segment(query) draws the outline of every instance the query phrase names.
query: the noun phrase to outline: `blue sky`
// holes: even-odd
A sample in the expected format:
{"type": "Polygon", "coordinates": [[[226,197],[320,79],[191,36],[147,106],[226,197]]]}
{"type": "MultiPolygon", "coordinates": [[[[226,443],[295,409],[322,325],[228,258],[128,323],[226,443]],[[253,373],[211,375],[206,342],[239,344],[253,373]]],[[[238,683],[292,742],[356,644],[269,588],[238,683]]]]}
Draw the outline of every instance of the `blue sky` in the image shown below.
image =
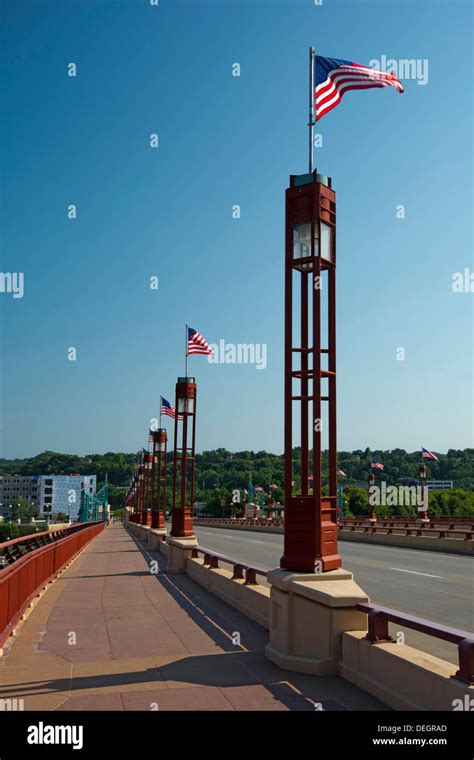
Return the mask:
{"type": "Polygon", "coordinates": [[[284,194],[289,174],[303,173],[307,166],[307,57],[310,44],[321,54],[365,63],[382,58],[428,60],[428,84],[406,79],[402,97],[390,89],[347,93],[341,104],[318,123],[324,146],[314,151],[317,169],[332,177],[338,205],[338,448],[428,448],[440,451],[472,445],[472,293],[453,293],[452,274],[472,267],[472,99],[471,2],[374,2],[326,0],[318,7],[312,1],[182,2],[161,0],[157,8],[145,0],[107,2],[17,0],[3,3],[3,68],[1,242],[2,272],[25,272],[24,298],[0,292],[2,363],[2,457],[29,456],[46,449],[74,453],[133,451],[146,444],[148,420],[158,414],[160,393],[173,400],[176,377],[184,373],[184,322],[198,328],[209,342],[266,343],[269,363],[264,371],[250,365],[209,364],[204,357],[190,357],[189,365],[199,384],[197,447],[283,451],[283,266],[284,194]],[[159,149],[149,148],[150,133],[159,134],[159,149]],[[77,205],[77,220],[67,219],[68,204],[77,205]],[[149,278],[159,276],[159,291],[150,291],[149,278]],[[232,205],[241,205],[241,219],[232,219],[232,205]],[[70,62],[77,64],[77,77],[66,76],[70,62]],[[405,219],[396,219],[397,205],[405,205],[405,219]],[[234,62],[241,64],[241,77],[231,76],[234,62]],[[68,361],[68,347],[77,349],[76,362],[68,361]],[[396,360],[397,347],[405,348],[405,361],[396,360]]]}

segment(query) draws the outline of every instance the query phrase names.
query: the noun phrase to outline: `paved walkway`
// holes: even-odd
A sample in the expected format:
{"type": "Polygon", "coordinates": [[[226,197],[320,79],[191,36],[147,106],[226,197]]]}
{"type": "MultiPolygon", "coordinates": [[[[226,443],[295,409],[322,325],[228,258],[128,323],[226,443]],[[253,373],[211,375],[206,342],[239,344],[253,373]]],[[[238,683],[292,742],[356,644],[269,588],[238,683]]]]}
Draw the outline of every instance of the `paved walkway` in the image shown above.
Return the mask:
{"type": "Polygon", "coordinates": [[[324,710],[383,710],[388,708],[365,692],[338,677],[316,677],[296,674],[279,669],[264,657],[264,648],[269,636],[264,629],[213,596],[185,575],[165,575],[165,557],[144,547],[119,524],[104,531],[48,590],[20,628],[15,639],[0,662],[0,698],[24,698],[24,710],[313,710],[319,702],[324,710]],[[158,575],[151,575],[149,567],[150,559],[156,559],[161,567],[158,575]],[[241,645],[235,646],[232,639],[233,632],[239,632],[241,645]]]}

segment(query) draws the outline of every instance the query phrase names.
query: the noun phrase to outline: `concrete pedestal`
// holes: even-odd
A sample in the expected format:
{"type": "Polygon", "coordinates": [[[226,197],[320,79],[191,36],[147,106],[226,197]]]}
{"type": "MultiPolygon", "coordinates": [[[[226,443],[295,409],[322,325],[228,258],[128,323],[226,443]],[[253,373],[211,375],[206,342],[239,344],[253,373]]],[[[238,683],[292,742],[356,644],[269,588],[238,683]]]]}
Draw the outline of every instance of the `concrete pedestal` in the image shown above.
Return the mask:
{"type": "Polygon", "coordinates": [[[259,506],[253,503],[245,503],[244,508],[244,517],[247,519],[254,519],[260,516],[260,510],[259,506]]]}
{"type": "Polygon", "coordinates": [[[265,650],[266,657],[280,667],[288,670],[315,675],[334,675],[338,673],[338,663],[341,657],[341,636],[344,631],[367,631],[367,615],[356,609],[355,604],[369,601],[367,596],[354,581],[352,573],[341,568],[321,574],[299,573],[278,569],[269,572],[267,581],[271,584],[270,607],[270,640],[265,650]]]}
{"type": "Polygon", "coordinates": [[[184,538],[177,538],[170,536],[167,541],[169,549],[166,570],[167,573],[185,573],[186,561],[192,555],[192,549],[198,545],[195,535],[184,538]]]}
{"type": "Polygon", "coordinates": [[[148,533],[147,539],[149,545],[151,549],[157,549],[162,542],[164,537],[166,537],[166,528],[157,529],[151,528],[148,533]]]}

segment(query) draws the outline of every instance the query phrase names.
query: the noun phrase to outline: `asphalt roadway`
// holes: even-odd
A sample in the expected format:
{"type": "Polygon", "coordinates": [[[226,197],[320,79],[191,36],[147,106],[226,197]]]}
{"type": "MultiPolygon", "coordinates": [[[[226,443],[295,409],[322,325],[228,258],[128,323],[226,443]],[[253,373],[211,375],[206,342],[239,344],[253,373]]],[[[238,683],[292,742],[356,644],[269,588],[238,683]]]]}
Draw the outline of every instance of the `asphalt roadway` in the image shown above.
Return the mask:
{"type": "MultiPolygon", "coordinates": [[[[343,541],[339,541],[338,545],[345,569],[353,572],[355,580],[367,594],[373,602],[456,628],[468,631],[474,631],[474,560],[469,557],[444,553],[343,541]]],[[[270,534],[221,528],[194,527],[199,546],[265,570],[278,568],[283,549],[283,536],[279,534],[270,534]]],[[[392,636],[398,631],[404,631],[406,644],[423,650],[450,662],[457,663],[457,646],[397,625],[390,628],[392,636]]]]}

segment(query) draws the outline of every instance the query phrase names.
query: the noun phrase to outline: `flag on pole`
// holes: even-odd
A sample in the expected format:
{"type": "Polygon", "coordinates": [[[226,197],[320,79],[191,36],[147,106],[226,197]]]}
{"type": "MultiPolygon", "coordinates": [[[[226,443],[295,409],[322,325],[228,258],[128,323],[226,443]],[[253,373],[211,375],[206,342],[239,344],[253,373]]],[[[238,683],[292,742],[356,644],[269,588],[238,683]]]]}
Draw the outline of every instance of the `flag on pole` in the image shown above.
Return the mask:
{"type": "Polygon", "coordinates": [[[371,468],[374,469],[378,469],[382,471],[384,470],[384,465],[378,462],[372,461],[371,464],[371,468]]]}
{"type": "Polygon", "coordinates": [[[422,458],[423,459],[428,459],[436,461],[439,461],[437,456],[431,452],[422,447],[421,446],[422,458]]]}
{"type": "Polygon", "coordinates": [[[198,331],[193,328],[188,326],[188,330],[187,355],[198,354],[211,355],[214,353],[207,342],[204,338],[198,331]]]}
{"type": "Polygon", "coordinates": [[[339,104],[346,91],[373,88],[378,88],[392,86],[400,93],[404,93],[404,88],[398,78],[392,73],[383,72],[351,61],[320,56],[315,56],[314,71],[314,83],[315,87],[314,98],[315,117],[317,121],[339,104]]]}
{"type": "MultiPolygon", "coordinates": [[[[163,397],[162,398],[161,413],[166,415],[174,419],[176,418],[176,411],[173,405],[163,397]]],[[[178,420],[182,420],[183,416],[178,414],[178,420]]]]}
{"type": "Polygon", "coordinates": [[[341,469],[338,468],[336,472],[337,476],[346,477],[346,473],[341,469]]]}
{"type": "Polygon", "coordinates": [[[149,442],[152,443],[154,442],[154,431],[150,429],[149,432],[149,442]]]}

